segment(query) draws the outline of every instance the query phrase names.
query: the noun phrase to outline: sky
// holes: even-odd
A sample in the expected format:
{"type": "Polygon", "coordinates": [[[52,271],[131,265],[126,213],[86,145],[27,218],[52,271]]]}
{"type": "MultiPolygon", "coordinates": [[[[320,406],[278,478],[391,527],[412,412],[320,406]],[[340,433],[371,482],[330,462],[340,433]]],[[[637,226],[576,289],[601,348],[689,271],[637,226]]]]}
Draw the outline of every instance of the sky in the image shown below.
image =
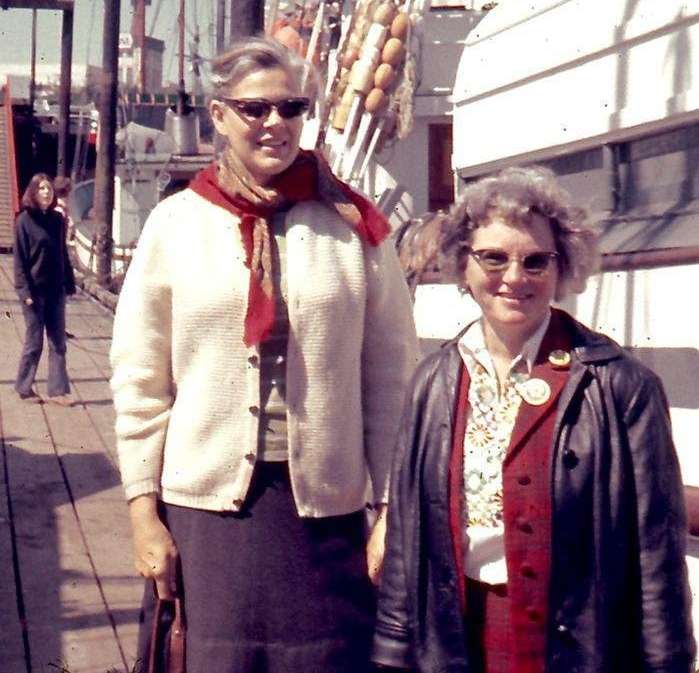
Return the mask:
{"type": "MultiPolygon", "coordinates": [[[[73,61],[78,64],[90,63],[101,66],[102,58],[103,0],[75,0],[73,46],[73,61]]],[[[30,63],[31,27],[31,10],[20,9],[0,10],[0,64],[30,63]]],[[[147,7],[146,26],[147,33],[153,24],[153,37],[165,40],[167,46],[163,63],[165,81],[177,79],[177,61],[175,52],[177,43],[176,23],[180,0],[152,0],[151,6],[147,7]],[[160,1],[160,12],[155,13],[160,1]]],[[[61,12],[39,10],[37,26],[37,63],[60,63],[61,12]]],[[[191,38],[195,23],[194,16],[198,17],[201,37],[201,54],[207,57],[213,49],[214,8],[215,4],[212,0],[187,0],[186,11],[189,33],[187,40],[191,38]]],[[[120,32],[129,32],[131,26],[132,0],[121,0],[120,32]]]]}

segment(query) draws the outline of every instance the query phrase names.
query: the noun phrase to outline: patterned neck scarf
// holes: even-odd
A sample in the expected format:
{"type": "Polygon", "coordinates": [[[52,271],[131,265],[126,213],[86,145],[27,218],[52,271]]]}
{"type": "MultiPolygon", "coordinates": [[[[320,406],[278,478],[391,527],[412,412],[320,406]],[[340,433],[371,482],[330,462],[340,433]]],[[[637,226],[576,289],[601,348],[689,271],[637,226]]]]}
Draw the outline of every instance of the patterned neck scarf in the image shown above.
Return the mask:
{"type": "Polygon", "coordinates": [[[276,211],[299,202],[313,200],[322,201],[335,210],[360,237],[372,246],[378,246],[390,232],[390,226],[381,212],[371,203],[333,175],[326,161],[319,153],[301,150],[292,165],[266,185],[258,185],[240,160],[230,151],[225,153],[220,164],[213,163],[198,173],[190,184],[191,189],[211,202],[240,217],[239,225],[246,256],[245,265],[251,271],[243,341],[248,346],[263,342],[271,333],[275,316],[275,304],[272,267],[274,238],[271,234],[270,223],[276,211]]]}

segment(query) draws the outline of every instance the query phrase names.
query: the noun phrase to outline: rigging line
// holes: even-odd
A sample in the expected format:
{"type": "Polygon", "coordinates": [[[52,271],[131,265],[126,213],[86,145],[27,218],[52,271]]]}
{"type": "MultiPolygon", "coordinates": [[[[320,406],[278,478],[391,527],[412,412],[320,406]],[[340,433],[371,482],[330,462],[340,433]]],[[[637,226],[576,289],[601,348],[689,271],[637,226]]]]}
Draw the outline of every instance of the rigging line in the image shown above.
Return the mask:
{"type": "MultiPolygon", "coordinates": [[[[206,45],[208,46],[207,53],[213,53],[214,22],[213,17],[213,1],[204,5],[208,9],[203,11],[201,24],[205,27],[203,32],[206,39],[206,45]]],[[[203,42],[200,36],[200,47],[203,42]]]]}
{"type": "MultiPolygon", "coordinates": [[[[94,30],[95,11],[98,4],[97,2],[92,2],[90,14],[88,35],[92,35],[94,30]]],[[[85,55],[85,63],[89,65],[90,59],[90,53],[93,40],[87,40],[85,55]]]]}
{"type": "Polygon", "coordinates": [[[193,29],[191,26],[193,21],[185,21],[185,27],[186,31],[191,39],[195,39],[199,34],[199,22],[195,16],[193,23],[193,29]]]}
{"type": "Polygon", "coordinates": [[[209,5],[208,25],[207,34],[208,51],[209,55],[216,54],[215,43],[215,24],[215,18],[214,14],[213,3],[209,5]]]}
{"type": "MultiPolygon", "coordinates": [[[[162,0],[158,0],[152,16],[150,28],[147,35],[152,36],[155,29],[156,25],[162,5],[162,0]]],[[[95,4],[97,3],[92,3],[95,4]]]]}
{"type": "Polygon", "coordinates": [[[186,32],[192,40],[196,39],[199,34],[199,29],[198,12],[196,0],[193,0],[192,5],[193,12],[190,13],[194,16],[192,21],[191,15],[189,21],[185,16],[185,28],[186,32]],[[194,26],[194,31],[190,26],[193,20],[194,26]]]}
{"type": "MultiPolygon", "coordinates": [[[[169,81],[171,81],[171,74],[172,68],[177,50],[178,49],[174,48],[170,50],[170,55],[166,72],[166,76],[169,81]]],[[[171,29],[168,35],[178,35],[179,31],[178,24],[178,16],[176,15],[171,29]]]]}

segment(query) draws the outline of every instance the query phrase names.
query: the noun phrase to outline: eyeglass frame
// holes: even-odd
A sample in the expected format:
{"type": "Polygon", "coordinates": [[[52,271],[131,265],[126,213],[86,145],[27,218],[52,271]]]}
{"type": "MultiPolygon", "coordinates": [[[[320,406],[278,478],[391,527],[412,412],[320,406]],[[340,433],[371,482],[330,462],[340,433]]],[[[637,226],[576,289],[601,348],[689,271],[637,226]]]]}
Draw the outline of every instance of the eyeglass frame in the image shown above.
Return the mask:
{"type": "Polygon", "coordinates": [[[522,255],[513,255],[497,248],[486,248],[475,250],[469,246],[464,246],[465,254],[474,258],[481,269],[488,273],[503,273],[507,271],[513,262],[518,262],[525,273],[529,276],[542,276],[550,270],[551,266],[551,262],[560,258],[560,253],[553,251],[538,251],[522,255]],[[496,252],[505,255],[507,259],[504,266],[496,268],[488,268],[481,259],[483,254],[489,252],[496,252]],[[546,266],[539,270],[527,269],[525,265],[526,259],[536,255],[540,255],[547,259],[546,266]]]}
{"type": "Polygon", "coordinates": [[[264,98],[239,98],[220,97],[217,99],[224,102],[242,116],[251,121],[258,122],[264,122],[275,109],[280,118],[286,120],[296,119],[309,110],[311,102],[310,98],[302,96],[293,97],[285,98],[275,102],[264,98]],[[279,106],[285,104],[294,102],[304,103],[304,107],[298,114],[287,117],[280,113],[279,106]],[[268,108],[262,115],[258,117],[248,114],[243,110],[243,106],[248,103],[259,103],[264,105],[268,108]]]}

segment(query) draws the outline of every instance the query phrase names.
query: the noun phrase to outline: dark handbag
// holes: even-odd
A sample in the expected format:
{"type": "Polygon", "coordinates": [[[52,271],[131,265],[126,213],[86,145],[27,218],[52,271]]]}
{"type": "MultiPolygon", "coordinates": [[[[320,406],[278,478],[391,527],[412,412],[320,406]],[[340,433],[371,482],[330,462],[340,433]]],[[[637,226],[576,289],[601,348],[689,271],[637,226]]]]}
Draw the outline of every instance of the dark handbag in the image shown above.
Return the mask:
{"type": "Polygon", "coordinates": [[[153,622],[147,673],[185,673],[185,642],[186,632],[181,598],[170,600],[157,599],[153,622]]]}

